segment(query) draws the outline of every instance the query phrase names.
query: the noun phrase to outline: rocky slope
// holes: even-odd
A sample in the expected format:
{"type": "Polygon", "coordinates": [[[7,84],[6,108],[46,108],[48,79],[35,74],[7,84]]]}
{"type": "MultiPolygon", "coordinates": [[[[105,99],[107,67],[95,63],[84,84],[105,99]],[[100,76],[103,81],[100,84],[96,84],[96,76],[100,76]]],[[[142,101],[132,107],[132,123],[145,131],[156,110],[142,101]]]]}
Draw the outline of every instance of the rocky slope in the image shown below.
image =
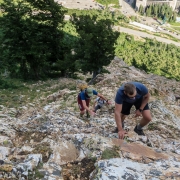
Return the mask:
{"type": "MultiPolygon", "coordinates": [[[[58,180],[63,179],[68,180],[79,179],[114,180],[119,179],[132,180],[136,180],[180,179],[180,102],[176,101],[176,96],[180,96],[180,82],[151,74],[147,74],[131,66],[127,65],[116,57],[106,69],[111,73],[102,75],[96,77],[94,88],[114,102],[114,97],[118,88],[123,82],[132,81],[137,81],[141,82],[147,86],[151,94],[151,98],[149,103],[153,119],[151,123],[144,130],[146,136],[142,137],[133,132],[134,126],[140,120],[134,118],[133,109],[130,116],[126,119],[125,126],[128,132],[127,137],[123,140],[119,140],[116,133],[112,133],[115,127],[115,122],[113,113],[113,106],[105,107],[97,113],[97,117],[80,119],[78,115],[78,109],[76,99],[79,90],[70,90],[71,88],[60,89],[50,95],[43,97],[39,96],[36,101],[17,108],[8,108],[4,105],[0,105],[0,179],[29,179],[58,180]]],[[[60,79],[56,83],[66,83],[69,81],[75,84],[76,80],[64,79],[60,79]]],[[[52,87],[47,88],[50,92],[52,87]]]]}

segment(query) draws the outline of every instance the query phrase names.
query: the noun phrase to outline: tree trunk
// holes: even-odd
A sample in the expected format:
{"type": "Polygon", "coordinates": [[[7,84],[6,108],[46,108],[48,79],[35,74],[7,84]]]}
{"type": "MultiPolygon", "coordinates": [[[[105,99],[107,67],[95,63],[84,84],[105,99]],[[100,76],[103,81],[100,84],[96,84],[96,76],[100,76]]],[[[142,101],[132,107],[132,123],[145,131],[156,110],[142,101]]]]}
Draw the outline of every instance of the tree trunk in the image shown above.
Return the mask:
{"type": "Polygon", "coordinates": [[[38,68],[34,68],[35,77],[37,80],[40,79],[38,71],[38,68]]]}
{"type": "Polygon", "coordinates": [[[94,80],[99,73],[101,72],[101,68],[100,67],[98,71],[93,71],[92,78],[88,84],[91,85],[92,85],[94,80]]]}
{"type": "Polygon", "coordinates": [[[61,70],[60,76],[62,77],[66,77],[66,71],[65,70],[61,70]]]}

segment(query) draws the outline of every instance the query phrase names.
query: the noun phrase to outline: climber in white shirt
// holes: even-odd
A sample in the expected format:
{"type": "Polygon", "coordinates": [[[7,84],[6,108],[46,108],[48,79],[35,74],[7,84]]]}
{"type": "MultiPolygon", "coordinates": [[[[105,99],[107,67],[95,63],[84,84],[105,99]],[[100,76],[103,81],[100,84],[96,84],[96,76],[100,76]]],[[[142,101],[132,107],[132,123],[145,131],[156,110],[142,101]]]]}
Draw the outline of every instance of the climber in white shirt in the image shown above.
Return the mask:
{"type": "Polygon", "coordinates": [[[100,97],[98,97],[94,103],[94,112],[96,113],[97,110],[102,108],[105,104],[108,105],[109,104],[108,100],[105,100],[100,97]]]}

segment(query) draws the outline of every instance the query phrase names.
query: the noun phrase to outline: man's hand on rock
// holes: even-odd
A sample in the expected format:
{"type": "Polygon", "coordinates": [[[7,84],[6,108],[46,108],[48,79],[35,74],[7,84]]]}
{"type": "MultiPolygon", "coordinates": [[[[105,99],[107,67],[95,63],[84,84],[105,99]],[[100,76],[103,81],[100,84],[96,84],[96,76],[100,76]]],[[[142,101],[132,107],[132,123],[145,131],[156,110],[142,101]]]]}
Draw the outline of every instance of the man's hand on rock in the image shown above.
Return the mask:
{"type": "Polygon", "coordinates": [[[125,135],[126,134],[128,134],[126,133],[128,132],[123,129],[119,131],[118,132],[119,139],[124,139],[125,135]]]}

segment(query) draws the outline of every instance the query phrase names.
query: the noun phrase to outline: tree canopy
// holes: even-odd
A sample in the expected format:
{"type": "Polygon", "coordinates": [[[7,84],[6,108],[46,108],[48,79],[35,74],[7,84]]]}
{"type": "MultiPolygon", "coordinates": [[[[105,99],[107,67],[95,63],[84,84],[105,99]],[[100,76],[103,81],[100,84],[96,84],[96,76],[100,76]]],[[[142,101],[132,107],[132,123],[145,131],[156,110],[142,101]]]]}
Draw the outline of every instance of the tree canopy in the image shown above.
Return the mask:
{"type": "Polygon", "coordinates": [[[73,13],[71,21],[75,26],[80,38],[79,39],[78,43],[74,48],[75,54],[74,56],[77,61],[76,60],[76,65],[83,73],[92,72],[94,73],[93,77],[95,77],[97,73],[101,71],[102,67],[108,65],[113,58],[114,56],[115,44],[117,39],[119,35],[119,32],[114,31],[112,27],[113,27],[113,23],[111,19],[108,18],[108,14],[105,10],[103,14],[91,14],[76,16],[77,15],[73,13]]]}
{"type": "Polygon", "coordinates": [[[91,72],[95,74],[101,70],[104,65],[108,65],[114,56],[115,42],[119,35],[119,33],[112,30],[113,24],[112,13],[106,10],[102,11],[94,11],[94,10],[78,15],[73,14],[71,22],[65,22],[64,19],[65,9],[52,0],[43,1],[43,0],[36,1],[32,0],[28,0],[20,1],[22,0],[13,1],[5,0],[1,5],[3,15],[0,19],[2,26],[0,30],[0,38],[1,44],[0,49],[2,53],[2,60],[4,64],[3,68],[7,68],[12,77],[22,77],[26,79],[33,78],[38,79],[44,76],[47,76],[53,72],[59,73],[59,75],[64,76],[72,74],[77,71],[80,71],[84,73],[91,72]]]}
{"type": "Polygon", "coordinates": [[[38,78],[49,72],[51,64],[62,58],[63,58],[63,51],[61,41],[63,34],[61,29],[63,25],[64,13],[62,6],[60,6],[52,0],[45,1],[41,0],[36,1],[32,0],[19,1],[15,2],[14,1],[4,0],[5,1],[1,4],[1,8],[3,12],[3,15],[0,19],[0,23],[2,24],[1,29],[3,36],[1,36],[1,45],[2,59],[7,65],[10,72],[12,76],[17,76],[25,78],[29,78],[31,77],[38,78]]]}
{"type": "MultiPolygon", "coordinates": [[[[117,32],[112,28],[117,21],[125,21],[124,16],[118,13],[113,13],[106,9],[102,11],[95,10],[85,11],[78,11],[78,13],[71,13],[71,21],[64,22],[64,15],[66,11],[63,7],[52,0],[40,0],[36,1],[32,0],[18,0],[14,1],[4,0],[1,4],[1,9],[2,13],[0,17],[0,50],[1,54],[0,63],[0,72],[9,72],[11,77],[15,77],[27,79],[39,79],[43,77],[51,77],[55,75],[72,77],[78,71],[84,73],[92,72],[94,77],[102,71],[103,67],[109,64],[114,57],[116,55],[129,64],[142,69],[149,73],[149,72],[180,80],[180,48],[173,45],[164,44],[147,38],[145,42],[139,41],[135,41],[132,36],[117,32]]],[[[150,9],[155,13],[159,13],[160,9],[150,9]]]]}
{"type": "Polygon", "coordinates": [[[149,5],[144,8],[143,7],[141,4],[139,8],[139,13],[142,15],[144,15],[144,11],[146,14],[146,16],[152,16],[162,19],[163,21],[165,17],[168,22],[175,22],[176,20],[177,13],[171,9],[173,8],[171,7],[166,3],[162,3],[164,4],[153,4],[149,5]]]}
{"type": "Polygon", "coordinates": [[[127,35],[123,33],[122,32],[118,39],[117,44],[116,51],[116,55],[121,58],[127,63],[141,69],[146,71],[148,73],[152,73],[164,76],[169,78],[173,78],[177,80],[180,80],[180,48],[175,46],[175,45],[170,44],[166,44],[159,42],[158,41],[146,38],[146,42],[139,41],[135,41],[133,37],[134,36],[127,35]]]}

